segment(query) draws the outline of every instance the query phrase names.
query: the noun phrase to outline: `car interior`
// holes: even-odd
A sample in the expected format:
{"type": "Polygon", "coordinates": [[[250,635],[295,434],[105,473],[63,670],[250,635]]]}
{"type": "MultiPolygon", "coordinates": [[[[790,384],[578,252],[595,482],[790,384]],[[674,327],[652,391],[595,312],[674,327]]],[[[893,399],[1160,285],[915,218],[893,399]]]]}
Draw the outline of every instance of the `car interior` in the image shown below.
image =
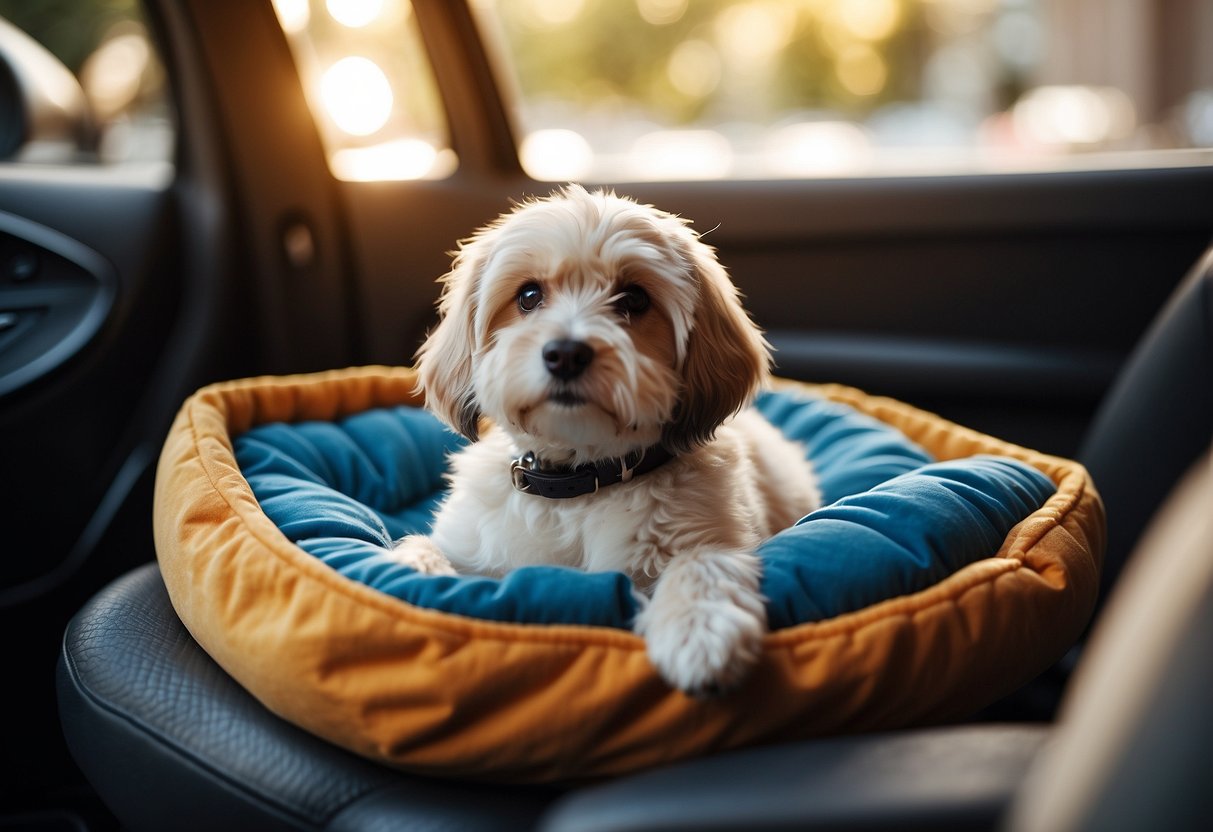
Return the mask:
{"type": "MultiPolygon", "coordinates": [[[[779,3],[739,0],[649,2],[161,0],[115,2],[0,2],[0,481],[10,538],[0,575],[0,609],[12,661],[6,692],[13,718],[0,788],[0,828],[43,830],[274,829],[697,830],[720,829],[1203,829],[1213,817],[1213,723],[1205,703],[1213,678],[1213,460],[1213,66],[1200,46],[1213,36],[1213,11],[1205,3],[1135,4],[1127,19],[1090,0],[779,3]],[[151,519],[157,460],[175,414],[189,395],[210,382],[372,365],[408,365],[435,319],[435,304],[456,243],[518,201],[576,178],[689,218],[718,253],[773,348],[777,377],[844,384],[907,403],[1011,443],[1080,462],[1091,473],[1108,517],[1100,598],[1086,633],[1053,668],[962,722],[743,748],[604,781],[516,785],[441,778],[391,769],[332,745],[271,714],[207,655],[177,617],[157,567],[151,519]],[[782,7],[894,9],[895,18],[837,18],[903,58],[945,11],[966,44],[983,19],[1008,38],[1029,18],[1062,27],[1054,49],[1086,59],[1039,61],[1066,114],[1121,82],[1116,38],[1135,31],[1151,103],[1137,102],[1138,130],[1090,141],[1086,153],[965,167],[866,167],[780,173],[739,154],[732,174],[685,146],[661,169],[595,167],[537,139],[568,140],[560,106],[527,97],[527,71],[581,94],[608,96],[584,78],[571,27],[599,12],[613,25],[586,24],[604,69],[624,78],[653,44],[616,27],[626,24],[668,33],[677,20],[703,14],[687,62],[717,43],[720,78],[774,83],[724,59],[775,32],[812,30],[782,7]],[[374,100],[325,99],[320,67],[378,51],[398,58],[416,87],[404,139],[375,146],[374,100]],[[345,17],[366,11],[395,15],[391,30],[345,17]],[[333,51],[336,37],[366,37],[357,50],[333,51]]],[[[1030,116],[1048,104],[1020,69],[1008,94],[1030,116]]],[[[838,51],[841,84],[849,55],[870,69],[870,53],[838,51]]],[[[609,107],[594,118],[626,133],[609,107]]],[[[665,131],[698,142],[707,130],[665,131]]],[[[638,141],[652,162],[662,147],[638,141]]]]}

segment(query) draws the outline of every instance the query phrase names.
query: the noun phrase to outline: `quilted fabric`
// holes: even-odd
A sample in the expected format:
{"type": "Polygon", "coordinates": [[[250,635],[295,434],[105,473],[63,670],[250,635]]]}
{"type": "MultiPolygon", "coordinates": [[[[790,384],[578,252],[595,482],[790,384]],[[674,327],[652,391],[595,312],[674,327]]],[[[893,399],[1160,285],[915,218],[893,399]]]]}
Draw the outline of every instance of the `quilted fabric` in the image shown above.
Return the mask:
{"type": "MultiPolygon", "coordinates": [[[[613,774],[724,748],[780,739],[908,726],[964,716],[1024,683],[1056,660],[1082,631],[1094,603],[1103,544],[1103,508],[1083,467],[990,438],[898,402],[835,386],[781,385],[783,390],[837,402],[893,428],[936,460],[921,488],[945,490],[969,512],[996,519],[998,509],[971,494],[973,465],[999,480],[1023,463],[1049,480],[1053,492],[998,539],[982,538],[986,553],[926,587],[824,619],[784,627],[766,636],[763,659],[743,688],[718,701],[697,702],[666,686],[651,669],[641,639],[617,627],[488,620],[421,607],[348,578],[296,544],[267,515],[235,457],[232,438],[269,423],[336,422],[370,411],[418,405],[411,370],[370,367],[303,376],[250,379],[204,387],[184,404],[163,448],[158,469],[154,522],[158,559],[174,608],[197,641],[226,671],[275,713],[329,740],[374,759],[427,773],[532,782],[613,774]]],[[[898,477],[834,502],[821,522],[812,518],[784,534],[824,534],[835,524],[892,512],[898,477]]],[[[397,496],[408,488],[401,478],[383,487],[397,496]]],[[[1013,477],[1002,480],[1010,492],[1028,499],[1013,477]]],[[[769,570],[778,569],[779,551],[765,551],[769,570]]],[[[947,548],[945,531],[931,540],[947,548]]]]}
{"type": "MultiPolygon", "coordinates": [[[[1017,460],[979,457],[924,467],[930,455],[895,429],[836,402],[786,391],[766,394],[757,402],[761,412],[790,438],[801,443],[819,476],[828,510],[817,511],[758,550],[765,561],[763,588],[773,629],[824,619],[927,587],[996,548],[1013,525],[1044,502],[1055,488],[1045,476],[1017,460]]],[[[590,573],[555,567],[522,567],[502,579],[423,576],[392,561],[387,552],[396,538],[429,530],[432,513],[444,487],[445,457],[463,442],[424,410],[402,408],[370,410],[336,422],[278,423],[256,427],[233,440],[236,458],[263,510],[292,542],[349,578],[421,607],[490,620],[540,624],[581,624],[629,629],[637,610],[630,582],[620,573],[590,573]]]]}

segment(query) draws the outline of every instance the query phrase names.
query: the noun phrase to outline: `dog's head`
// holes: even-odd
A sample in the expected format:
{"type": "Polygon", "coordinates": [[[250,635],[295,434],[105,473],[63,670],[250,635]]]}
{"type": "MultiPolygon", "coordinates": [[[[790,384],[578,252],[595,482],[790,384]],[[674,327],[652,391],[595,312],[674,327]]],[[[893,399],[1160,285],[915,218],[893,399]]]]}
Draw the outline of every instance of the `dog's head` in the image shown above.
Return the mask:
{"type": "Polygon", "coordinates": [[[769,347],[740,304],[736,290],[710,248],[678,217],[615,195],[570,185],[546,198],[524,202],[460,244],[439,303],[440,322],[417,353],[419,375],[430,409],[461,433],[475,440],[481,414],[503,426],[520,445],[547,459],[580,462],[625,454],[660,441],[675,453],[708,441],[720,423],[745,405],[769,372],[769,347]]]}

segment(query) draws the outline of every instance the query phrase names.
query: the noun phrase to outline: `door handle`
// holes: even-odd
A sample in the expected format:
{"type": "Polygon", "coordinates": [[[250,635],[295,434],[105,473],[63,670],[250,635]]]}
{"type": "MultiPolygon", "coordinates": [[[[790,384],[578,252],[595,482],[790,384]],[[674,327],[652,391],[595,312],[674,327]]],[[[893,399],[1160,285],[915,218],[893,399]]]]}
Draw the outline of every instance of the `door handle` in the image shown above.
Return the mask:
{"type": "Polygon", "coordinates": [[[98,253],[62,233],[14,215],[0,211],[0,397],[9,394],[50,373],[84,348],[97,334],[113,306],[118,293],[118,277],[109,262],[98,253]]]}

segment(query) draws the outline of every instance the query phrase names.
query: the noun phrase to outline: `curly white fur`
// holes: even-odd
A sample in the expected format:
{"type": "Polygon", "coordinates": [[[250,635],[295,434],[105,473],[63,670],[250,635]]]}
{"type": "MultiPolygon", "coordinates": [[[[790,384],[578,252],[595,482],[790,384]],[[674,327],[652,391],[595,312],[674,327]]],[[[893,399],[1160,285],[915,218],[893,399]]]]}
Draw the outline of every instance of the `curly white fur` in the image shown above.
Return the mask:
{"type": "Polygon", "coordinates": [[[744,311],[723,267],[683,220],[610,193],[570,186],[548,198],[524,203],[463,243],[445,280],[440,323],[418,353],[418,370],[429,408],[475,442],[453,457],[449,493],[437,514],[431,537],[408,536],[394,549],[398,560],[428,573],[451,571],[499,576],[519,566],[545,564],[625,572],[649,598],[634,623],[658,672],[672,685],[695,696],[723,691],[738,685],[760,656],[766,621],[756,549],[761,540],[817,507],[820,493],[803,451],[745,405],[768,377],[769,348],[744,311]],[[631,481],[568,500],[548,499],[514,490],[509,469],[511,460],[530,450],[546,465],[576,465],[625,455],[660,442],[677,454],[669,463],[631,481]],[[573,377],[561,377],[543,359],[544,346],[561,339],[586,344],[593,359],[573,377]],[[647,297],[646,307],[632,312],[620,299],[629,291],[647,297]],[[520,299],[530,286],[542,299],[530,310],[520,299]],[[492,422],[481,437],[481,416],[492,422]]]}

